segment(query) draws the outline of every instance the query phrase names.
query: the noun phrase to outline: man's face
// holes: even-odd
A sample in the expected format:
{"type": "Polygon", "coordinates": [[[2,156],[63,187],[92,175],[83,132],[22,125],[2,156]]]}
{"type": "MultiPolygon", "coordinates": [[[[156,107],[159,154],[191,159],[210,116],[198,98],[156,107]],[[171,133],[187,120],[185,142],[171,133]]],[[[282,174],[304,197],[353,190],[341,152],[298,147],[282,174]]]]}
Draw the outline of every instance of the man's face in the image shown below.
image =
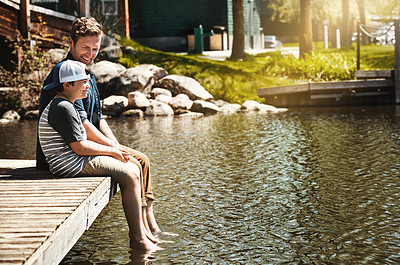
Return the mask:
{"type": "Polygon", "coordinates": [[[99,51],[101,42],[101,36],[87,36],[83,37],[80,37],[75,43],[70,37],[68,41],[69,42],[70,52],[74,59],[87,65],[89,65],[96,57],[99,51]]]}

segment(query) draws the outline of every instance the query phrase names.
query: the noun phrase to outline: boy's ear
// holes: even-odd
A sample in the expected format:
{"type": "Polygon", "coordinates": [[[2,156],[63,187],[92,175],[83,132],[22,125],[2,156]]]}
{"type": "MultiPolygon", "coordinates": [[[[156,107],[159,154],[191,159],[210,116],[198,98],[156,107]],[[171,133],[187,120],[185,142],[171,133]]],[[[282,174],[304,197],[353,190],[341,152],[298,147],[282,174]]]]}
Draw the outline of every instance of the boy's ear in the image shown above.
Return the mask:
{"type": "Polygon", "coordinates": [[[66,82],[62,84],[64,89],[66,89],[70,88],[71,85],[67,82],[66,82]]]}

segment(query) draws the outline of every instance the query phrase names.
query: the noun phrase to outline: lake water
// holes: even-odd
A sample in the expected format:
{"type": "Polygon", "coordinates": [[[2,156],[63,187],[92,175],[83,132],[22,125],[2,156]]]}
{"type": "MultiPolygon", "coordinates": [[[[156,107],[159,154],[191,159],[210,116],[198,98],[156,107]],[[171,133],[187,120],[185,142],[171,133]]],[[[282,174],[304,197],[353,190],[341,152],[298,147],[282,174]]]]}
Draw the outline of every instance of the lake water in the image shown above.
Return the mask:
{"type": "MultiPolygon", "coordinates": [[[[156,218],[162,230],[180,234],[176,237],[163,236],[163,250],[148,254],[130,250],[127,226],[118,194],[104,210],[89,230],[81,238],[65,258],[62,264],[348,264],[400,264],[400,154],[400,107],[396,106],[374,107],[292,109],[287,112],[275,114],[246,113],[209,116],[197,119],[170,117],[110,119],[109,123],[121,143],[142,151],[150,157],[152,164],[153,187],[156,199],[154,203],[156,218]]],[[[24,121],[0,126],[0,158],[34,159],[36,121],[24,121]]]]}

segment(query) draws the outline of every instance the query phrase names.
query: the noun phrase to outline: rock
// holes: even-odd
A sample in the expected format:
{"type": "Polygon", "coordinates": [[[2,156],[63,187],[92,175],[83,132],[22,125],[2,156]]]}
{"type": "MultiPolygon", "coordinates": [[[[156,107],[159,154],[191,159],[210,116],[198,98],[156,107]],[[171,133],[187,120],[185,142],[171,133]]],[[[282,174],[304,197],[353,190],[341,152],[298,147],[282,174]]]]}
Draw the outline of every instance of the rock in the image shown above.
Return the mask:
{"type": "Polygon", "coordinates": [[[68,52],[69,51],[59,48],[49,49],[45,54],[45,57],[48,62],[55,65],[57,64],[65,58],[68,52]]]}
{"type": "Polygon", "coordinates": [[[202,113],[196,112],[192,112],[188,111],[190,112],[186,112],[178,115],[178,117],[184,117],[199,118],[204,116],[204,114],[202,113]]]}
{"type": "Polygon", "coordinates": [[[7,119],[1,118],[0,119],[0,124],[6,124],[11,122],[12,121],[7,119]]]}
{"type": "Polygon", "coordinates": [[[172,97],[172,93],[169,90],[161,88],[153,88],[151,92],[152,99],[153,98],[155,98],[159,95],[164,95],[172,97]]]}
{"type": "Polygon", "coordinates": [[[102,110],[105,115],[116,116],[117,116],[121,115],[128,105],[128,100],[126,97],[122,96],[109,96],[103,100],[102,106],[102,110]]]}
{"type": "Polygon", "coordinates": [[[150,102],[143,93],[136,91],[128,93],[128,105],[127,107],[131,109],[136,109],[136,108],[140,109],[142,108],[146,108],[150,106],[150,102]]]}
{"type": "Polygon", "coordinates": [[[204,100],[209,100],[214,97],[199,84],[195,79],[189,77],[176,75],[169,75],[156,82],[158,87],[167,89],[172,92],[172,95],[175,96],[179,94],[184,94],[188,95],[191,100],[203,99],[204,100]]]}
{"type": "Polygon", "coordinates": [[[111,36],[107,35],[104,35],[102,40],[101,42],[100,49],[101,49],[112,46],[119,46],[119,44],[117,40],[111,36]]]}
{"type": "Polygon", "coordinates": [[[185,94],[178,94],[170,100],[168,104],[175,110],[181,109],[186,110],[192,109],[191,108],[193,104],[193,101],[189,99],[189,97],[185,94]]]}
{"type": "Polygon", "coordinates": [[[276,111],[277,108],[271,105],[261,104],[259,104],[258,109],[260,111],[276,111]]]}
{"type": "Polygon", "coordinates": [[[240,111],[241,105],[237,104],[228,104],[230,103],[226,104],[220,107],[220,112],[225,113],[234,113],[238,111],[239,109],[240,111]]]}
{"type": "Polygon", "coordinates": [[[120,47],[118,46],[109,46],[104,48],[99,51],[98,58],[101,59],[110,61],[115,62],[121,55],[122,57],[122,51],[120,47]]]}
{"type": "Polygon", "coordinates": [[[158,78],[168,73],[161,68],[153,65],[140,65],[135,67],[127,69],[126,71],[122,72],[120,76],[115,78],[108,84],[106,89],[111,89],[109,90],[114,92],[112,93],[126,96],[130,92],[137,91],[141,92],[145,94],[149,94],[153,85],[158,78]]]}
{"type": "Polygon", "coordinates": [[[202,100],[195,100],[190,110],[194,112],[198,112],[202,113],[206,115],[212,114],[216,114],[219,110],[219,107],[214,104],[213,103],[202,100]]]}
{"type": "Polygon", "coordinates": [[[161,95],[156,95],[158,96],[154,99],[157,101],[162,102],[168,104],[169,102],[172,98],[172,96],[171,96],[160,94],[161,95]]]}
{"type": "Polygon", "coordinates": [[[210,102],[218,106],[218,107],[222,107],[226,105],[227,105],[231,104],[223,100],[218,99],[220,100],[210,100],[210,102]]]}
{"type": "Polygon", "coordinates": [[[20,116],[17,112],[13,110],[8,110],[10,111],[6,111],[3,115],[2,118],[5,119],[12,121],[15,120],[20,120],[20,116]]]}
{"type": "Polygon", "coordinates": [[[121,46],[121,49],[124,55],[130,56],[131,58],[135,58],[137,54],[136,50],[134,50],[134,48],[130,46],[121,46]]]}
{"type": "Polygon", "coordinates": [[[164,116],[173,115],[174,113],[171,107],[167,104],[154,100],[150,100],[150,106],[146,108],[145,114],[151,116],[164,116]]]}
{"type": "Polygon", "coordinates": [[[112,95],[113,91],[110,91],[107,87],[108,82],[114,78],[117,77],[127,69],[122,65],[108,61],[101,61],[91,66],[91,70],[94,75],[95,76],[100,95],[102,99],[112,95]]]}
{"type": "Polygon", "coordinates": [[[124,114],[121,115],[130,117],[132,116],[144,117],[142,116],[144,116],[144,112],[142,110],[138,109],[132,109],[128,110],[122,113],[124,114]]]}
{"type": "Polygon", "coordinates": [[[27,111],[23,117],[25,119],[38,119],[39,117],[39,110],[30,110],[32,111],[27,111]]]}
{"type": "Polygon", "coordinates": [[[244,110],[249,110],[256,111],[260,110],[261,104],[258,102],[254,100],[248,100],[246,101],[241,105],[241,109],[244,110]]]}

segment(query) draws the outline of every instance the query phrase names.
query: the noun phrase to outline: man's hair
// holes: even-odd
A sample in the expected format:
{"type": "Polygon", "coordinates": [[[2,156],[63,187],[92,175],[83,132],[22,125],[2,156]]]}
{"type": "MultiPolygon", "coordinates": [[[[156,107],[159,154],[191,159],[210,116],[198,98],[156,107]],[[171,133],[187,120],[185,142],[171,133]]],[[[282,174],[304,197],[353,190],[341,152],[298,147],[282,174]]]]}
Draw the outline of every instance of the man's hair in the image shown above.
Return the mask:
{"type": "Polygon", "coordinates": [[[77,19],[73,22],[71,30],[70,36],[74,42],[76,45],[76,43],[80,37],[93,36],[103,36],[102,26],[92,17],[83,17],[78,19],[77,19]]]}

